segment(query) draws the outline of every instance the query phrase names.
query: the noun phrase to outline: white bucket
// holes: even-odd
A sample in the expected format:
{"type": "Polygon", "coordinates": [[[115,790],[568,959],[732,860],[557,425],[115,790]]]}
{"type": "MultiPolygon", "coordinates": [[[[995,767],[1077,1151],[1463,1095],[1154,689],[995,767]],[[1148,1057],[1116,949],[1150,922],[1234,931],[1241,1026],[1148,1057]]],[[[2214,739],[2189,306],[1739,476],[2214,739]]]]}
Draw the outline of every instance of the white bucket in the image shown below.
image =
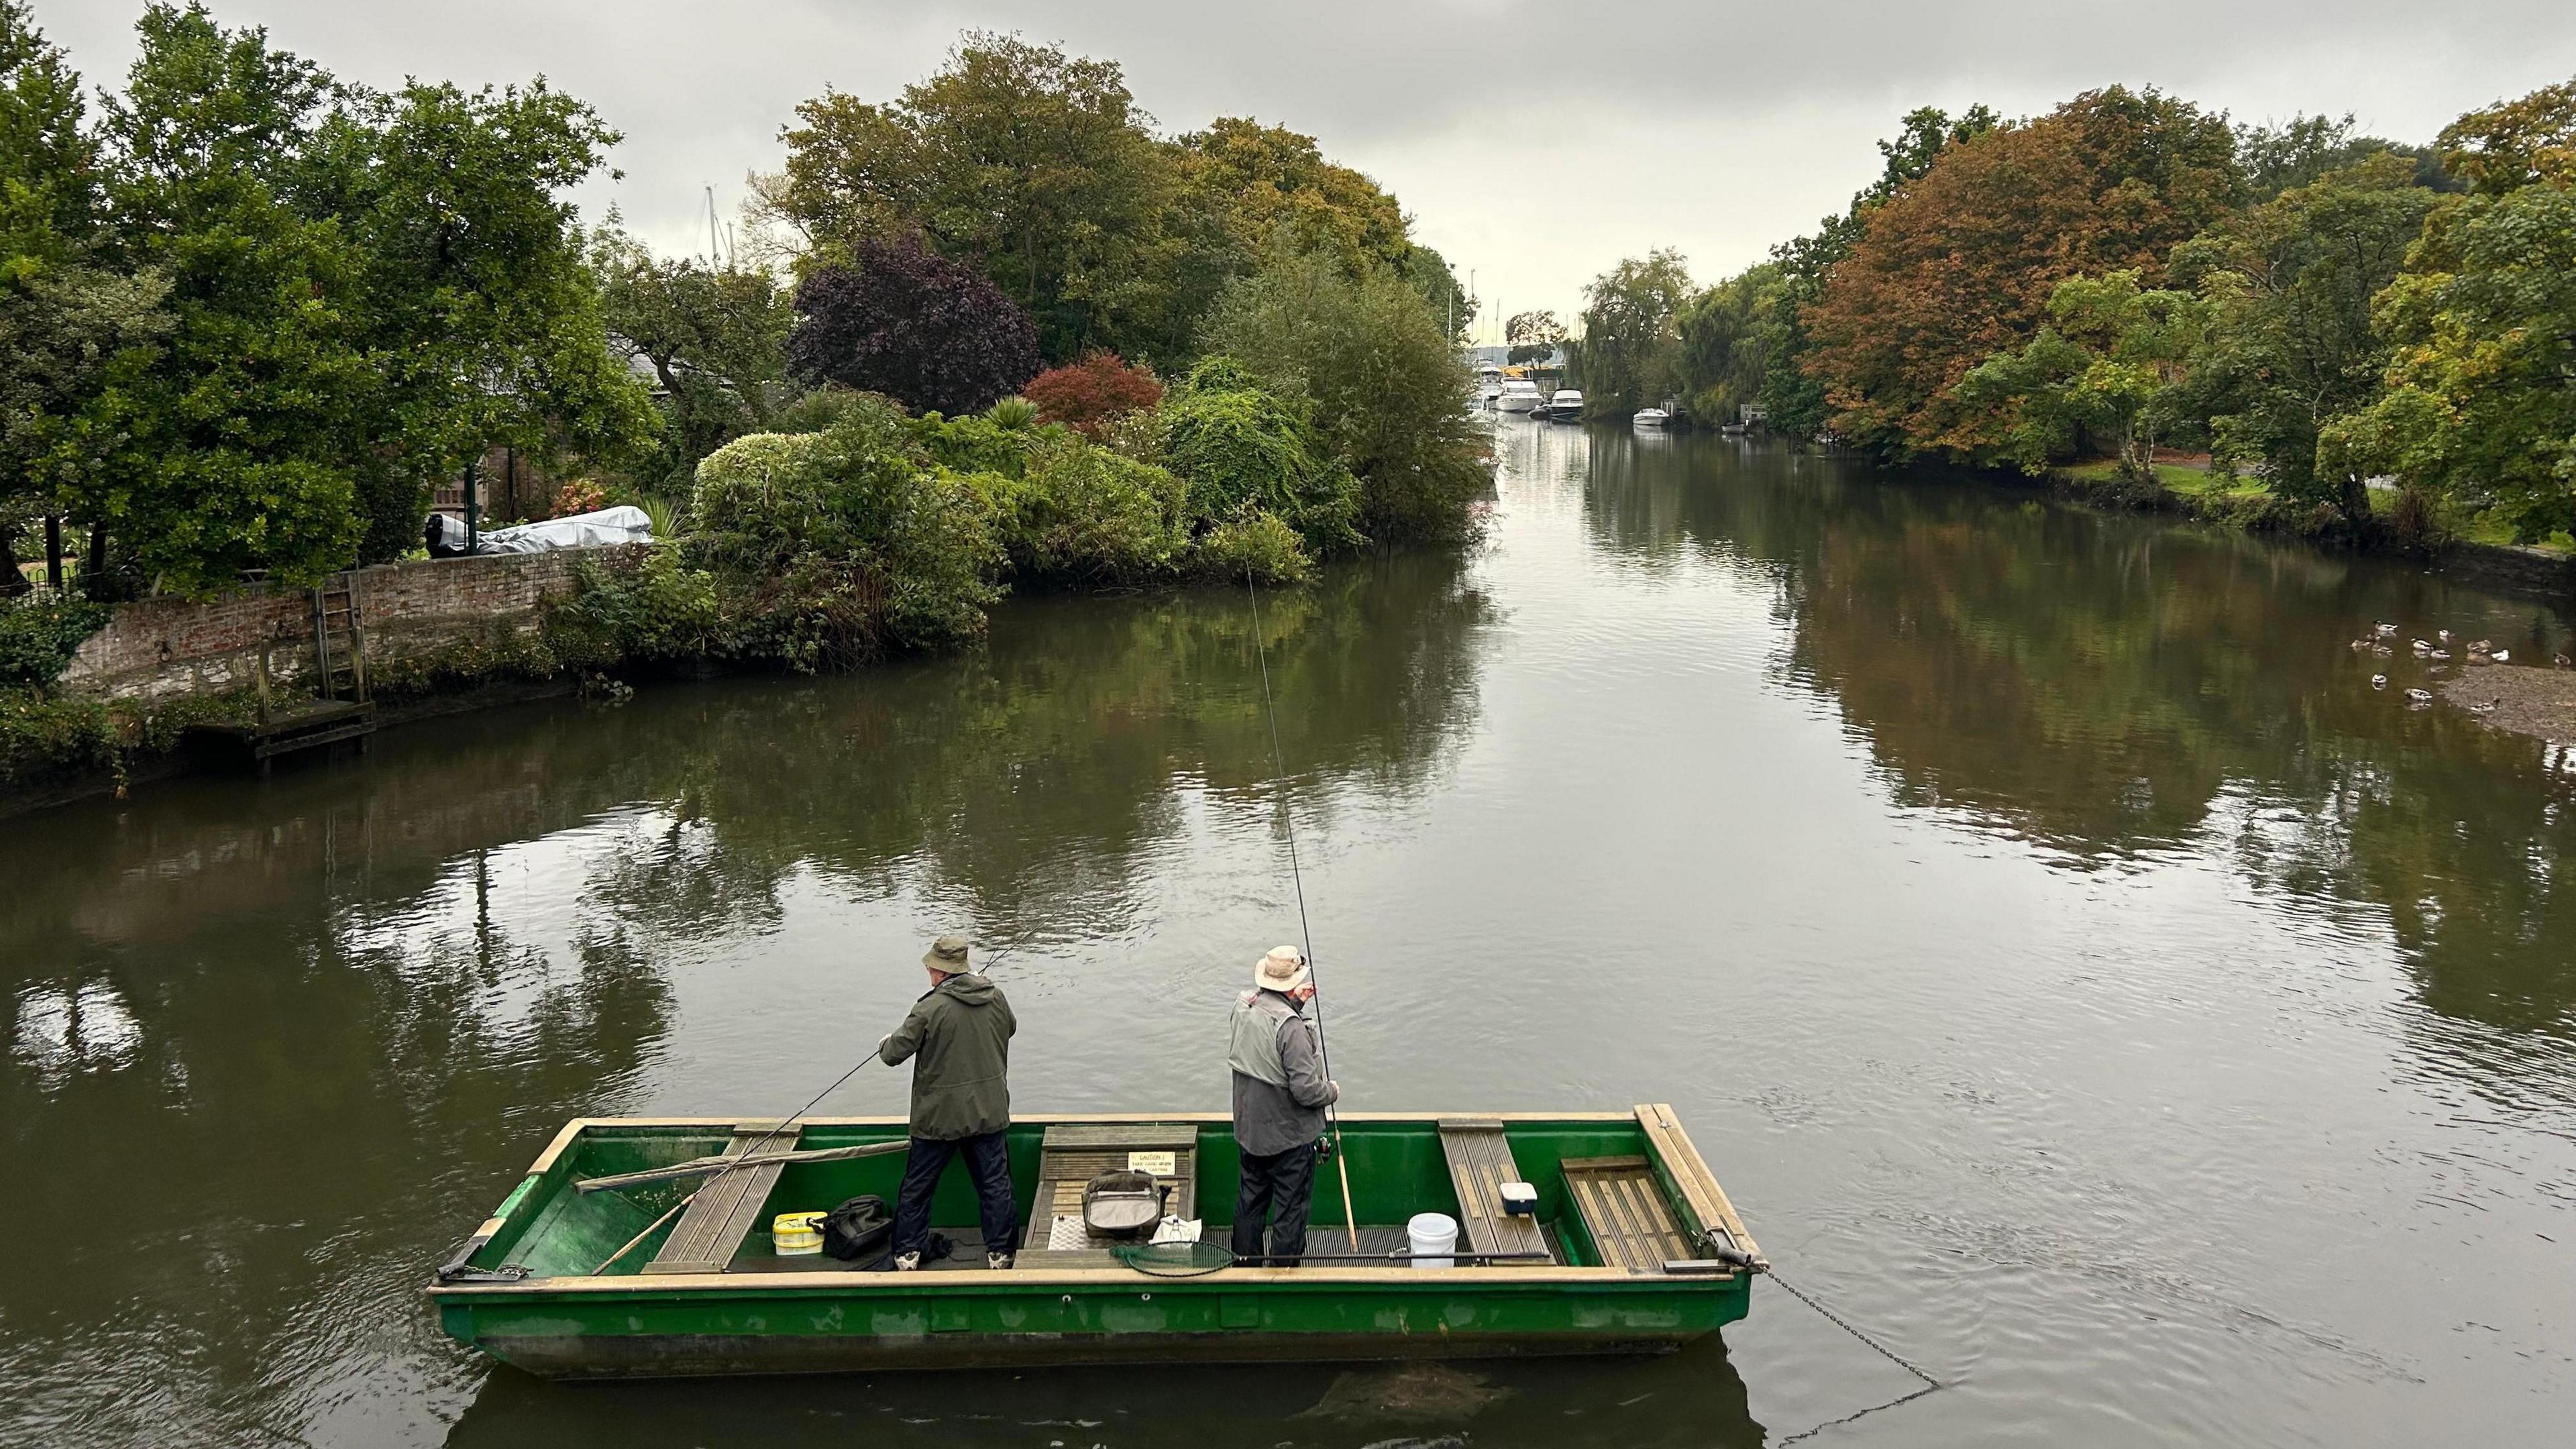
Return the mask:
{"type": "Polygon", "coordinates": [[[1413,1267],[1419,1269],[1448,1269],[1454,1267],[1454,1259],[1448,1255],[1454,1250],[1458,1229],[1456,1221],[1445,1214],[1423,1213],[1409,1219],[1407,1228],[1413,1267]]]}

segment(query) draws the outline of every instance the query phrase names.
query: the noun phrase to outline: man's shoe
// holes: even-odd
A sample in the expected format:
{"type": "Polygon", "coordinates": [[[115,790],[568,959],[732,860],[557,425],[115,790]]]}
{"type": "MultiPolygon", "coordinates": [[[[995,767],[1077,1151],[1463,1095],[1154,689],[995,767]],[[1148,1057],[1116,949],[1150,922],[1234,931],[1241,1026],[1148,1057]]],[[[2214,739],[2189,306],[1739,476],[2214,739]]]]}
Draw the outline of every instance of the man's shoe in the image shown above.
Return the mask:
{"type": "Polygon", "coordinates": [[[896,1271],[914,1271],[920,1268],[922,1257],[921,1252],[916,1251],[895,1256],[893,1264],[896,1271]]]}
{"type": "Polygon", "coordinates": [[[1012,1269],[1015,1263],[1015,1255],[1007,1252],[987,1252],[987,1269],[996,1271],[1012,1269]]]}

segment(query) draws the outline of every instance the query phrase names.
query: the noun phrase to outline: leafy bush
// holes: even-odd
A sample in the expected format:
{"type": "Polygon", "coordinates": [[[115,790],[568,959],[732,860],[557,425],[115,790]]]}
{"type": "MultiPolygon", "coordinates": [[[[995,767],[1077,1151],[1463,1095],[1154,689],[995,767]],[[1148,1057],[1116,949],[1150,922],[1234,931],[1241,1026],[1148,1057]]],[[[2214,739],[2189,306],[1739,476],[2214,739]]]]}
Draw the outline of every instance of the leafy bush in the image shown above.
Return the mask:
{"type": "Polygon", "coordinates": [[[746,436],[713,453],[700,467],[689,559],[712,575],[720,612],[717,651],[783,662],[800,669],[843,666],[895,649],[941,647],[981,634],[985,608],[1000,595],[991,580],[1002,562],[992,484],[940,465],[920,443],[908,421],[884,408],[852,407],[822,433],[746,436]]]}
{"type": "Polygon", "coordinates": [[[1461,542],[1474,532],[1469,504],[1492,480],[1484,443],[1466,408],[1472,382],[1442,322],[1415,291],[1391,271],[1373,267],[1354,277],[1323,258],[1289,256],[1229,285],[1203,333],[1209,351],[1229,355],[1277,397],[1308,400],[1312,425],[1330,455],[1360,480],[1358,527],[1381,544],[1461,542]]]}
{"type": "Polygon", "coordinates": [[[961,472],[992,472],[1016,479],[1026,475],[1031,445],[1047,434],[1063,434],[1062,427],[1039,427],[1035,410],[1022,399],[1007,397],[982,414],[949,419],[932,412],[910,422],[907,430],[935,462],[961,472]]]}
{"type": "Polygon", "coordinates": [[[1193,571],[1212,580],[1242,580],[1248,575],[1264,584],[1285,584],[1306,581],[1313,569],[1296,531],[1274,515],[1256,510],[1241,518],[1221,523],[1197,542],[1192,562],[1193,571]]]}
{"type": "Polygon", "coordinates": [[[24,600],[0,606],[0,684],[49,686],[68,665],[82,642],[106,624],[112,611],[106,606],[85,601],[32,596],[24,600]]]}
{"type": "Polygon", "coordinates": [[[21,786],[115,764],[117,735],[105,705],[101,701],[81,696],[58,695],[27,686],[0,686],[0,783],[21,786]]]}
{"type": "Polygon", "coordinates": [[[807,392],[781,411],[776,432],[793,434],[822,432],[854,413],[870,414],[889,420],[899,420],[904,416],[899,405],[881,394],[835,385],[827,385],[807,392]]]}
{"type": "Polygon", "coordinates": [[[550,609],[544,621],[545,636],[563,666],[598,670],[625,659],[689,658],[717,652],[723,637],[722,611],[713,574],[687,565],[678,546],[660,545],[651,550],[637,568],[613,575],[593,562],[583,564],[578,593],[550,609]]]}
{"type": "Polygon", "coordinates": [[[1164,388],[1150,367],[1128,363],[1112,352],[1094,351],[1076,362],[1043,371],[1025,385],[1021,395],[1036,406],[1042,420],[1066,424],[1090,436],[1097,436],[1107,423],[1121,414],[1151,409],[1163,400],[1164,388]]]}
{"type": "Polygon", "coordinates": [[[1014,568],[1049,582],[1134,584],[1171,574],[1189,549],[1189,488],[1169,471],[1086,443],[1077,435],[1055,430],[1030,448],[1025,478],[1006,481],[993,474],[1007,548],[1014,568]]]}
{"type": "Polygon", "coordinates": [[[1313,552],[1328,555],[1362,543],[1354,523],[1359,507],[1359,480],[1327,455],[1295,406],[1262,387],[1241,364],[1221,356],[1203,361],[1161,407],[1160,458],[1189,484],[1189,508],[1195,519],[1213,525],[1234,521],[1255,507],[1273,514],[1297,532],[1313,552]]]}

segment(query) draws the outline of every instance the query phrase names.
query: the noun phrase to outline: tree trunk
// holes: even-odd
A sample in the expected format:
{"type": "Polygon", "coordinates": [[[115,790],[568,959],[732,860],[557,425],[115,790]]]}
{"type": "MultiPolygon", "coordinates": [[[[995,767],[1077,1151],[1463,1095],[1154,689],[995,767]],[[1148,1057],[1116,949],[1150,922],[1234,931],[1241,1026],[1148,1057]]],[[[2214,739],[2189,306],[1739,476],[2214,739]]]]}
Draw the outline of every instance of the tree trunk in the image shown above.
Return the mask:
{"type": "Polygon", "coordinates": [[[93,523],[89,531],[87,554],[82,581],[85,594],[94,601],[106,602],[108,529],[103,522],[93,523]]]}
{"type": "Polygon", "coordinates": [[[30,592],[32,587],[22,572],[13,547],[14,526],[0,520],[0,597],[12,597],[30,592]]]}

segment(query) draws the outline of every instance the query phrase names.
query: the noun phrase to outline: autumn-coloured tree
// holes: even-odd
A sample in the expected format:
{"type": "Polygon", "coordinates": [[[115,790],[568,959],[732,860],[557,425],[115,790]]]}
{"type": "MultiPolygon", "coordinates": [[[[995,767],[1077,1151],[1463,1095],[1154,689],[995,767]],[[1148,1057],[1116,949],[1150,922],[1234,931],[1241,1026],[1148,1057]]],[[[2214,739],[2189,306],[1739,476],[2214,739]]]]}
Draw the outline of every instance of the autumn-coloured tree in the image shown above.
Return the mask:
{"type": "Polygon", "coordinates": [[[1095,434],[1109,421],[1125,413],[1153,408],[1162,400],[1164,388],[1150,367],[1126,362],[1112,352],[1093,352],[1074,363],[1044,370],[1021,389],[1021,395],[1037,405],[1042,421],[1065,423],[1087,434],[1095,434]]]}
{"type": "Polygon", "coordinates": [[[2498,196],[2535,183],[2576,183],[2576,78],[2463,116],[2440,134],[2445,168],[2481,195],[2498,196]]]}
{"type": "Polygon", "coordinates": [[[1038,332],[1029,315],[976,269],[929,252],[916,237],[863,238],[854,249],[855,267],[821,266],[799,286],[795,305],[802,318],[788,341],[788,367],[801,378],[886,394],[910,407],[953,415],[979,411],[1026,384],[1039,370],[1038,332]]]}
{"type": "Polygon", "coordinates": [[[1851,439],[1890,452],[1977,455],[2002,442],[2008,422],[1960,400],[1957,385],[1971,368],[2033,336],[2056,284],[2072,276],[2135,269],[2146,287],[2160,284],[2165,253],[2225,214],[2242,192],[2232,136],[2224,120],[2156,92],[2112,88],[2079,96],[2046,117],[1985,132],[1945,148],[1929,169],[1868,212],[1862,233],[1800,318],[1812,344],[1800,366],[1827,389],[1835,428],[1851,439]]]}

